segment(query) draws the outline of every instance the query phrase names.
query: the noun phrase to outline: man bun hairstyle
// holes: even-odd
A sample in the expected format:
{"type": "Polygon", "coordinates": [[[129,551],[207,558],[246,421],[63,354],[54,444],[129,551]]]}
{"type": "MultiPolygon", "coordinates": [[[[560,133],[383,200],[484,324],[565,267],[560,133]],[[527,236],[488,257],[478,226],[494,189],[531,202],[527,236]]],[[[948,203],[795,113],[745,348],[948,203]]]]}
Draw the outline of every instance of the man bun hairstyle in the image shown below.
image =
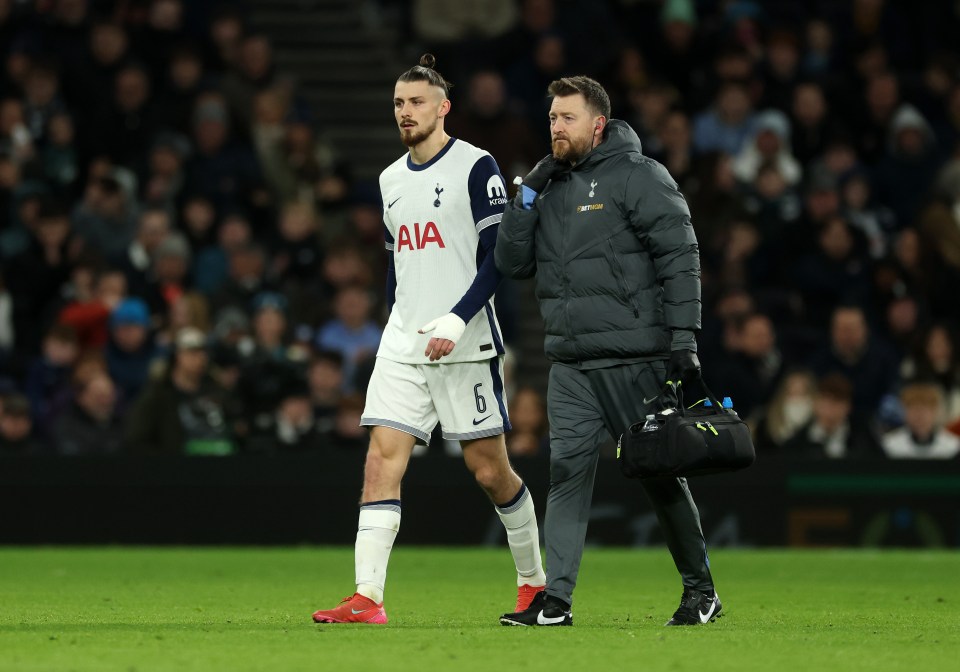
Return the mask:
{"type": "Polygon", "coordinates": [[[425,81],[432,85],[442,89],[446,97],[449,97],[449,93],[450,89],[453,85],[449,82],[438,72],[434,69],[436,64],[436,59],[433,54],[425,53],[419,60],[419,65],[413,67],[401,74],[397,81],[404,82],[410,82],[425,81]]]}
{"type": "Polygon", "coordinates": [[[554,81],[548,86],[548,94],[552,97],[562,97],[580,94],[584,97],[587,105],[593,112],[609,120],[611,112],[611,105],[609,97],[604,88],[594,79],[584,76],[565,77],[554,81]]]}

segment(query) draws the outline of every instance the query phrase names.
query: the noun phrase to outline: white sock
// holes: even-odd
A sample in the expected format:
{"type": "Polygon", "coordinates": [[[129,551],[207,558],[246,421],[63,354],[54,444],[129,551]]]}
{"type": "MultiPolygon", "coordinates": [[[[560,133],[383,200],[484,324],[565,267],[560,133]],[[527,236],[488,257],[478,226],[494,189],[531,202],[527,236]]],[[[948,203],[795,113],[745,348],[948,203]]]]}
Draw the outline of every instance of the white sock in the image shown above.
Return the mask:
{"type": "Polygon", "coordinates": [[[399,500],[386,500],[362,505],[360,509],[355,549],[355,571],[357,592],[378,603],[382,602],[390,553],[400,526],[401,508],[399,500]]]}
{"type": "Polygon", "coordinates": [[[545,585],[546,578],[543,570],[539,544],[539,533],[533,500],[525,485],[522,485],[518,497],[506,507],[495,506],[495,508],[506,530],[508,542],[517,570],[517,585],[529,584],[535,586],[545,585]]]}

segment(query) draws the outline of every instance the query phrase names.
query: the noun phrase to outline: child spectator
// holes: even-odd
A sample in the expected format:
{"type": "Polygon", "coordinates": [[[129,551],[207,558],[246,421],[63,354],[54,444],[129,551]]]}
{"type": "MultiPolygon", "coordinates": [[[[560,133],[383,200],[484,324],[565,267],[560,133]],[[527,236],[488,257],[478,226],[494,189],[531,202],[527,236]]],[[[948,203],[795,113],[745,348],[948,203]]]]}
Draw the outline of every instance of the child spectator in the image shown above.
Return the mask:
{"type": "Polygon", "coordinates": [[[798,457],[838,459],[854,458],[861,459],[873,457],[879,454],[877,442],[865,422],[852,415],[852,405],[853,391],[851,383],[840,375],[835,374],[824,377],[818,384],[813,407],[813,417],[793,438],[786,442],[785,454],[798,457]]]}
{"type": "Polygon", "coordinates": [[[937,385],[930,383],[915,383],[904,386],[899,396],[905,412],[905,425],[889,432],[883,437],[882,445],[887,457],[894,459],[951,459],[960,454],[960,438],[946,431],[942,425],[943,403],[943,394],[937,385]]]}

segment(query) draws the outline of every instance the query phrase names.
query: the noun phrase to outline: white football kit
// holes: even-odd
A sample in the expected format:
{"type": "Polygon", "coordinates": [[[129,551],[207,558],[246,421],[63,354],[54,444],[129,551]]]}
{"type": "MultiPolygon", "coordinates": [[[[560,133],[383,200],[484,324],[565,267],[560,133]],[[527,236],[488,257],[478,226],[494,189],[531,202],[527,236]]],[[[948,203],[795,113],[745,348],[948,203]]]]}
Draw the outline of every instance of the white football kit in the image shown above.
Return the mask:
{"type": "Polygon", "coordinates": [[[425,444],[439,420],[445,439],[464,440],[499,435],[510,428],[503,388],[502,368],[503,344],[491,296],[468,321],[464,332],[451,353],[433,364],[424,352],[432,335],[416,333],[429,322],[448,313],[467,295],[485,255],[480,243],[480,231],[500,223],[506,200],[506,187],[497,165],[489,153],[452,137],[440,152],[428,162],[417,166],[407,153],[384,170],[379,179],[384,211],[386,248],[393,256],[397,283],[396,298],[378,350],[374,371],[369,384],[361,425],[389,426],[409,433],[425,444]]]}

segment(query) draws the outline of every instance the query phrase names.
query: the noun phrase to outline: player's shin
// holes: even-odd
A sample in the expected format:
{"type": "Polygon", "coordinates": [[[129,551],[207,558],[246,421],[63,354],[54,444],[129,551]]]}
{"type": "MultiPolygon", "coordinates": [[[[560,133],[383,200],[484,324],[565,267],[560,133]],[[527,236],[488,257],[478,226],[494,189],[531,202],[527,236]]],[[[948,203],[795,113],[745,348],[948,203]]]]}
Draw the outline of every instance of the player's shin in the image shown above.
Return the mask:
{"type": "Polygon", "coordinates": [[[509,502],[495,507],[507,533],[508,543],[515,562],[518,576],[517,585],[544,586],[545,580],[539,542],[539,532],[533,500],[525,485],[522,484],[516,496],[509,502]]]}
{"type": "Polygon", "coordinates": [[[362,504],[360,510],[355,549],[355,565],[357,592],[378,603],[382,603],[389,557],[399,528],[401,516],[401,500],[384,500],[362,504]]]}

